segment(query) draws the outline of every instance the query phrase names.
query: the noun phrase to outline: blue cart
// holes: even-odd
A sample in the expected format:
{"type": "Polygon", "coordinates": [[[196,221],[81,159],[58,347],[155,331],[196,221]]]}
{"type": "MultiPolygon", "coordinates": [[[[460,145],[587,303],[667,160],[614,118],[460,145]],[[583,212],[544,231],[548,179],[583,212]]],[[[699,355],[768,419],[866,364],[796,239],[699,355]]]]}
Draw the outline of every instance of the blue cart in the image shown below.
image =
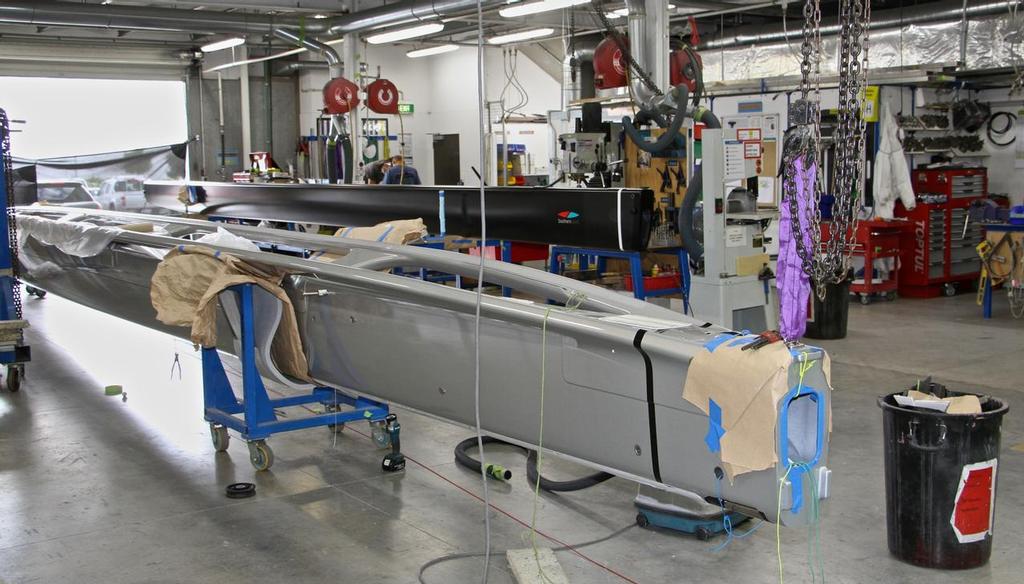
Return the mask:
{"type": "Polygon", "coordinates": [[[221,452],[227,450],[229,443],[228,428],[237,432],[248,442],[250,462],[257,471],[269,470],[274,461],[273,452],[266,441],[272,434],[321,426],[338,432],[349,422],[364,420],[369,423],[373,440],[380,448],[392,448],[382,462],[382,470],[395,471],[404,469],[405,460],[400,451],[400,426],[387,405],[366,397],[354,396],[337,388],[316,386],[309,393],[279,398],[270,398],[257,366],[254,308],[254,284],[242,284],[228,288],[229,292],[236,295],[240,319],[240,355],[242,370],[242,400],[236,398],[216,348],[202,348],[202,361],[205,418],[210,424],[211,436],[215,450],[221,452]],[[278,419],[277,409],[300,406],[319,403],[325,412],[297,418],[278,419]]]}
{"type": "Polygon", "coordinates": [[[14,201],[13,178],[11,163],[9,121],[4,110],[0,108],[0,202],[3,206],[4,219],[0,221],[0,291],[0,364],[6,365],[6,380],[5,385],[8,391],[15,392],[19,390],[24,376],[24,363],[30,360],[30,347],[24,343],[24,329],[29,325],[22,317],[21,293],[18,275],[16,223],[13,212],[14,201]]]}

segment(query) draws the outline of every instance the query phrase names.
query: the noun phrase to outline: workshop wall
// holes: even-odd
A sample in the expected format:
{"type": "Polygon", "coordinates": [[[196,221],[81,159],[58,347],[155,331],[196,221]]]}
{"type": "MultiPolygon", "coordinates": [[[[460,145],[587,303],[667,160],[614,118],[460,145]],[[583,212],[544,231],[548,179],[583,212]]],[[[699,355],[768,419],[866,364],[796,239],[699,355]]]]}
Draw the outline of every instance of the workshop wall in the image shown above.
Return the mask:
{"type": "MultiPolygon", "coordinates": [[[[460,134],[460,157],[461,175],[466,184],[478,184],[470,167],[479,167],[479,135],[487,129],[481,128],[478,120],[477,57],[475,48],[469,47],[457,51],[428,58],[431,80],[450,80],[431,84],[432,104],[430,124],[433,132],[444,134],[460,134]]],[[[521,52],[518,58],[518,78],[529,96],[529,102],[520,113],[546,115],[548,111],[560,109],[561,105],[560,83],[545,72],[521,52]]],[[[501,48],[489,47],[485,49],[485,88],[487,101],[497,101],[506,82],[501,48]]],[[[547,130],[538,126],[536,135],[545,136],[547,130]]],[[[500,117],[499,109],[493,109],[494,120],[500,117]]],[[[497,152],[492,144],[488,157],[497,152]]],[[[493,143],[498,143],[500,136],[493,143]]]]}

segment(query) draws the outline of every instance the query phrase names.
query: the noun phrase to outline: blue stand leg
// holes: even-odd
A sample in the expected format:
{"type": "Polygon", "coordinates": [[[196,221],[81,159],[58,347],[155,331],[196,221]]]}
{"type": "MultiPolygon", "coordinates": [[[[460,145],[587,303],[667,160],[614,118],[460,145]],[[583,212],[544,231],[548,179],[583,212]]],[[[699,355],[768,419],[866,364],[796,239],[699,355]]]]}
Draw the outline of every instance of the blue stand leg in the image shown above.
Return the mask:
{"type": "MultiPolygon", "coordinates": [[[[512,262],[511,241],[501,241],[501,258],[503,262],[508,263],[512,262]]],[[[511,288],[503,286],[502,289],[502,297],[511,297],[512,293],[511,288]]]]}
{"type": "Polygon", "coordinates": [[[983,319],[992,319],[992,314],[993,292],[991,281],[991,277],[985,279],[983,299],[983,319]]]}
{"type": "Polygon", "coordinates": [[[634,297],[643,301],[646,297],[644,285],[644,279],[642,267],[642,261],[639,253],[630,255],[629,260],[634,291],[634,297]]]}
{"type": "Polygon", "coordinates": [[[253,289],[250,284],[239,289],[241,309],[241,333],[243,385],[243,400],[247,430],[243,437],[249,439],[266,438],[270,433],[259,427],[263,424],[277,419],[256,366],[255,355],[253,289]]]}

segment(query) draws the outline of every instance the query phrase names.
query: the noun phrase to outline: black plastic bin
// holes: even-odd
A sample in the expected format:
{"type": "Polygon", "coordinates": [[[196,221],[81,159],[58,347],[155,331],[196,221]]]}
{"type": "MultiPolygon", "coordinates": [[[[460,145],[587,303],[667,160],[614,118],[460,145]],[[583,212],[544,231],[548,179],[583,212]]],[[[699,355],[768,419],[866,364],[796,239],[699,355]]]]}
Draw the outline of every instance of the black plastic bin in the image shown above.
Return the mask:
{"type": "Polygon", "coordinates": [[[808,316],[805,336],[814,339],[841,339],[846,337],[848,319],[850,279],[849,276],[840,283],[827,285],[825,299],[821,300],[817,295],[813,282],[811,291],[812,303],[812,311],[808,316]]]}
{"type": "MultiPolygon", "coordinates": [[[[920,408],[898,406],[892,394],[879,398],[878,404],[883,411],[888,550],[901,560],[923,567],[946,569],[966,569],[984,565],[990,557],[993,534],[1001,419],[1009,408],[1003,401],[991,397],[979,396],[982,407],[981,415],[956,415],[920,408]]],[[[936,383],[920,389],[947,398],[946,389],[936,383]]],[[[963,395],[949,390],[948,396],[963,395]]]]}

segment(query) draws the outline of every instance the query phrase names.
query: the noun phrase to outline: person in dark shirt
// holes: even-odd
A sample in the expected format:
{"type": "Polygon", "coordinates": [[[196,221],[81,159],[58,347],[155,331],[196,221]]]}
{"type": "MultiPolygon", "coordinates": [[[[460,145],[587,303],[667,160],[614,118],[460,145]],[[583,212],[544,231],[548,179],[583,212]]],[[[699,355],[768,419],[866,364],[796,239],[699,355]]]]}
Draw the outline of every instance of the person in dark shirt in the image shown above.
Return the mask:
{"type": "Polygon", "coordinates": [[[380,184],[384,182],[385,176],[390,167],[390,160],[379,160],[370,163],[364,167],[364,176],[367,184],[380,184]]]}
{"type": "Polygon", "coordinates": [[[411,166],[405,164],[402,156],[396,155],[391,158],[391,166],[385,175],[383,183],[388,184],[420,185],[422,183],[416,169],[411,166]]]}

